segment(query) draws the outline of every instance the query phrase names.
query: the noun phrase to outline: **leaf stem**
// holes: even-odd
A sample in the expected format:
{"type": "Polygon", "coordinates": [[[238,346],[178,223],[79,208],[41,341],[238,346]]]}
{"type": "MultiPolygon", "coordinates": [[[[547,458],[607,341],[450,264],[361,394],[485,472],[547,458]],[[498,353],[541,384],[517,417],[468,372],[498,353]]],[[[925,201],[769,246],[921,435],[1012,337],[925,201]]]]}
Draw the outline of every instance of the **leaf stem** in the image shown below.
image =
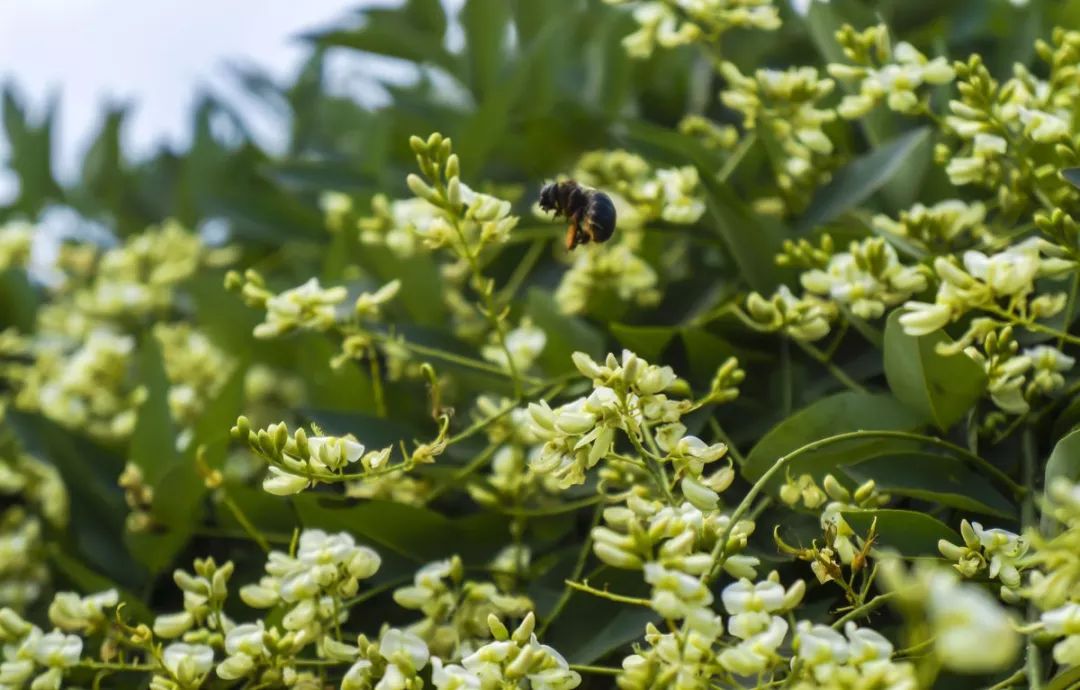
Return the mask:
{"type": "Polygon", "coordinates": [[[621,669],[609,667],[575,664],[570,664],[569,667],[572,670],[588,674],[601,675],[616,676],[621,673],[621,669]]]}
{"type": "MultiPolygon", "coordinates": [[[[1026,529],[1038,529],[1038,525],[1035,502],[1036,467],[1037,463],[1035,438],[1032,427],[1026,426],[1022,434],[1022,460],[1024,484],[1028,490],[1023,502],[1021,511],[1022,526],[1026,529]]],[[[1026,645],[1025,673],[1031,690],[1042,690],[1042,663],[1041,654],[1033,636],[1029,636],[1026,645]]],[[[1039,612],[1033,603],[1028,605],[1028,617],[1038,617],[1039,612]]]]}
{"type": "Polygon", "coordinates": [[[865,603],[856,607],[844,615],[832,624],[833,628],[839,630],[848,622],[860,618],[882,606],[890,599],[896,596],[895,592],[888,592],[876,596],[865,603]]]}
{"type": "Polygon", "coordinates": [[[579,591],[601,598],[616,602],[651,608],[651,601],[647,599],[617,594],[604,590],[599,590],[588,585],[587,582],[577,582],[569,579],[565,581],[566,587],[579,591]]]}
{"type": "Polygon", "coordinates": [[[837,380],[853,391],[861,393],[866,393],[867,389],[859,383],[853,379],[837,365],[822,351],[810,344],[797,339],[792,339],[803,351],[814,359],[827,369],[837,380]]]}

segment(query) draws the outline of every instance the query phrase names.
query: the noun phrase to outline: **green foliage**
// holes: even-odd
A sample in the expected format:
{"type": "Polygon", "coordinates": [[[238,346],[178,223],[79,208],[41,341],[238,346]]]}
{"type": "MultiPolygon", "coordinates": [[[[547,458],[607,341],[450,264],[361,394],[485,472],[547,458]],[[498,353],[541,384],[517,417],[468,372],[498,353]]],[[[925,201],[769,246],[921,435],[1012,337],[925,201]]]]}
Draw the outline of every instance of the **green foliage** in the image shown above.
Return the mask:
{"type": "Polygon", "coordinates": [[[1074,368],[1080,253],[1080,34],[1059,30],[1080,20],[1077,2],[813,1],[805,18],[780,0],[466,0],[454,16],[440,0],[366,9],[302,37],[310,56],[289,84],[250,67],[232,69],[238,86],[290,124],[282,154],[264,151],[231,101],[201,93],[190,114],[191,146],[133,159],[122,145],[129,110],[110,105],[74,180],[58,180],[52,166],[55,102],[34,108],[9,84],[2,97],[5,165],[19,185],[0,217],[0,547],[13,553],[0,567],[0,643],[39,643],[24,620],[80,640],[82,656],[1,667],[13,687],[343,687],[622,687],[829,687],[877,668],[879,687],[1071,687],[1080,633],[1059,623],[1080,601],[1080,401],[1074,368]],[[542,185],[571,178],[611,196],[619,218],[613,238],[564,251],[565,223],[535,205],[542,185]],[[391,82],[372,68],[387,103],[368,109],[330,82],[333,59],[392,59],[410,78],[391,82]],[[29,248],[57,207],[113,235],[77,234],[60,248],[60,282],[43,283],[29,248]],[[471,679],[484,661],[485,683],[455,686],[454,673],[471,679]],[[252,620],[266,628],[237,643],[252,620]]]}

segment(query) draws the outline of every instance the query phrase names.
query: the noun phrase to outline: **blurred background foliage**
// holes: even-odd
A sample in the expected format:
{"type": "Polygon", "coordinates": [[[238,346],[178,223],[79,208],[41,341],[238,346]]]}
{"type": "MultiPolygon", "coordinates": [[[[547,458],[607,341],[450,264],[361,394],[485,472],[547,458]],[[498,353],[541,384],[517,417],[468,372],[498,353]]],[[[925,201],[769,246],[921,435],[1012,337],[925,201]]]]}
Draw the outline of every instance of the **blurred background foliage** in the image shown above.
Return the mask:
{"type": "MultiPolygon", "coordinates": [[[[403,180],[416,167],[407,137],[437,130],[453,138],[467,181],[484,181],[516,201],[522,221],[509,246],[485,269],[502,285],[539,242],[539,259],[513,305],[549,333],[541,365],[549,376],[568,372],[574,348],[597,354],[624,347],[673,366],[701,389],[728,355],[737,355],[748,371],[743,397],[720,414],[736,446],[746,449],[792,411],[840,387],[835,378],[781,340],[754,334],[734,320],[700,318],[747,287],[767,291],[785,276],[771,261],[781,240],[826,224],[838,239],[857,232],[846,212],[858,205],[894,214],[917,198],[929,204],[948,192],[942,172],[931,160],[932,137],[890,113],[879,111],[840,144],[849,162],[800,214],[779,219],[757,215],[746,201],[773,184],[767,147],[753,145],[722,184],[716,177],[725,160],[676,128],[687,113],[739,125],[716,97],[723,83],[709,63],[717,57],[687,47],[632,61],[619,42],[634,26],[627,12],[592,0],[467,0],[458,16],[448,16],[440,0],[407,0],[401,7],[365,10],[341,23],[303,36],[311,55],[293,83],[278,83],[254,68],[236,72],[247,90],[291,123],[284,155],[262,151],[230,103],[205,94],[191,113],[191,145],[132,160],[121,145],[127,110],[109,110],[72,183],[60,183],[53,170],[53,103],[35,117],[14,83],[3,88],[3,132],[9,152],[4,163],[18,179],[18,194],[0,213],[0,221],[36,220],[50,208],[65,207],[111,231],[115,242],[171,217],[205,232],[225,230],[243,252],[236,265],[262,269],[279,288],[313,277],[367,288],[398,276],[405,282],[393,321],[418,341],[467,352],[446,328],[436,272],[426,256],[399,259],[378,248],[362,247],[352,233],[328,233],[318,199],[327,189],[349,193],[362,211],[378,191],[394,198],[410,196],[403,180]],[[626,148],[658,164],[696,165],[707,193],[708,212],[695,227],[650,225],[643,255],[658,268],[666,288],[662,303],[635,311],[598,297],[581,318],[558,314],[549,296],[564,269],[557,246],[562,229],[533,221],[530,207],[542,183],[568,171],[586,150],[626,148]],[[414,79],[384,84],[390,102],[371,110],[326,89],[326,61],[335,50],[374,54],[408,65],[414,79]],[[686,245],[678,266],[665,267],[665,251],[677,242],[686,245]]],[[[56,584],[91,592],[119,582],[133,607],[171,608],[171,569],[206,553],[238,561],[238,581],[252,581],[262,567],[262,554],[228,535],[239,532],[227,505],[207,497],[189,452],[174,452],[175,432],[165,406],[160,356],[144,337],[137,366],[149,393],[130,444],[103,445],[30,415],[8,415],[24,445],[60,467],[72,497],[72,528],[50,537],[56,584]],[[137,459],[168,499],[156,506],[166,531],[118,540],[128,510],[115,480],[128,459],[137,459]]],[[[981,53],[999,76],[1015,62],[1031,63],[1033,40],[1055,25],[1080,26],[1080,0],[1033,2],[1025,8],[981,0],[833,0],[798,18],[785,4],[781,31],[725,34],[721,54],[744,69],[822,63],[837,56],[832,34],[845,21],[862,28],[880,20],[931,56],[981,53]]],[[[390,383],[391,420],[377,419],[368,374],[359,367],[328,368],[338,346],[319,335],[267,342],[250,337],[259,315],[222,288],[224,271],[207,269],[190,278],[180,309],[244,364],[264,363],[288,370],[306,385],[298,420],[319,422],[331,433],[353,432],[370,447],[434,434],[422,382],[390,383]]],[[[313,492],[285,501],[239,484],[228,491],[266,534],[287,544],[293,525],[347,530],[379,548],[385,560],[375,585],[401,583],[422,563],[456,550],[473,567],[486,562],[506,541],[506,518],[448,494],[422,508],[380,501],[344,501],[313,492]]],[[[598,599],[574,596],[573,619],[554,623],[548,641],[577,663],[592,663],[638,635],[650,612],[628,610],[598,599]]],[[[542,615],[556,600],[588,525],[588,510],[531,519],[528,536],[538,576],[531,592],[542,615]]],[[[242,371],[203,413],[194,440],[210,448],[208,463],[220,465],[227,451],[227,430],[242,409],[242,371]]],[[[40,291],[11,271],[2,277],[0,326],[31,329],[40,291]]],[[[445,402],[458,407],[456,426],[464,426],[474,393],[508,389],[505,380],[445,367],[456,375],[445,402]]],[[[875,349],[840,350],[836,360],[858,381],[883,381],[882,358],[875,349]]],[[[443,479],[470,461],[478,446],[461,443],[425,473],[443,479]]],[[[976,509],[1012,518],[1013,506],[988,486],[976,509]]],[[[629,593],[643,591],[639,577],[612,572],[595,580],[629,593]]],[[[767,514],[759,522],[757,556],[777,560],[767,514]]],[[[386,598],[385,619],[393,623],[404,615],[386,598]]],[[[933,544],[940,535],[931,524],[923,542],[933,544]]]]}

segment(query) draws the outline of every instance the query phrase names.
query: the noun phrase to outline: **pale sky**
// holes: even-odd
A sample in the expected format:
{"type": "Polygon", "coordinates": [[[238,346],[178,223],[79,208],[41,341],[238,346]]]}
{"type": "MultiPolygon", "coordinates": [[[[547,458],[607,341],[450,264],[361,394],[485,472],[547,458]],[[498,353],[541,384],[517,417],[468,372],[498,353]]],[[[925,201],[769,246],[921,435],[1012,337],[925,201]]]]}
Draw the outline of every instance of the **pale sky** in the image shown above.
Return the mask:
{"type": "MultiPolygon", "coordinates": [[[[125,146],[143,152],[162,139],[184,143],[194,94],[204,85],[221,94],[238,94],[224,65],[233,60],[257,64],[280,79],[289,79],[305,54],[305,47],[294,37],[300,31],[323,26],[372,0],[17,0],[0,0],[0,82],[14,81],[31,105],[41,108],[51,92],[60,96],[58,169],[62,177],[71,176],[90,137],[98,126],[101,104],[111,99],[135,105],[127,126],[125,146]]],[[[249,110],[249,115],[264,145],[274,146],[273,134],[280,126],[267,114],[249,110]]],[[[12,186],[0,171],[0,202],[12,186]]]]}

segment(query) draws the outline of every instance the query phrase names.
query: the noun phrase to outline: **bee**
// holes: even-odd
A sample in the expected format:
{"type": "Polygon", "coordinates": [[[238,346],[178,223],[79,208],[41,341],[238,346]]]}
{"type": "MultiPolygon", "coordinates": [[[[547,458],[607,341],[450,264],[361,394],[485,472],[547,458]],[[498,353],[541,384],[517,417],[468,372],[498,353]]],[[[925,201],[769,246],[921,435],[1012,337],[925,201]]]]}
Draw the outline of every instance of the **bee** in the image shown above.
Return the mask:
{"type": "Polygon", "coordinates": [[[567,250],[573,250],[577,245],[592,242],[602,243],[608,240],[614,233],[616,226],[616,210],[610,197],[603,192],[582,186],[572,180],[546,184],[541,190],[539,204],[542,210],[555,212],[555,217],[563,216],[570,221],[566,237],[567,250]]]}

